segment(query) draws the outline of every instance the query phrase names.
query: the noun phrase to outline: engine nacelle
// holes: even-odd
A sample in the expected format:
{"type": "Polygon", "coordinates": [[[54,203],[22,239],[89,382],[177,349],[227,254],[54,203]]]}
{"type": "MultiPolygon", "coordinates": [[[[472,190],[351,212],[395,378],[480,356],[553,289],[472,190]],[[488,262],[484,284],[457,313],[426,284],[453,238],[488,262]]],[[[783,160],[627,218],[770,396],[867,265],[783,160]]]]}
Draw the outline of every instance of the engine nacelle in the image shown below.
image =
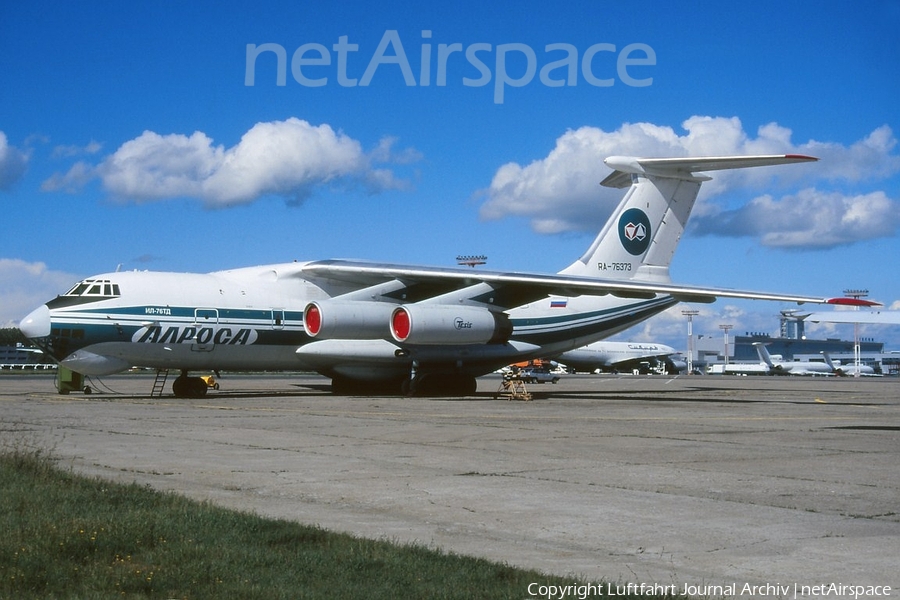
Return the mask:
{"type": "Polygon", "coordinates": [[[472,306],[412,304],[398,307],[394,309],[390,319],[390,333],[397,342],[415,345],[453,345],[503,343],[508,340],[512,332],[512,325],[507,315],[472,306]]]}
{"type": "Polygon", "coordinates": [[[304,310],[303,317],[304,329],[308,335],[317,339],[387,339],[389,335],[389,324],[395,304],[369,301],[315,301],[308,304],[304,310]]]}
{"type": "Polygon", "coordinates": [[[112,356],[105,356],[82,349],[74,352],[60,362],[61,365],[71,370],[84,375],[99,376],[106,376],[124,371],[131,367],[131,364],[120,358],[112,356]]]}

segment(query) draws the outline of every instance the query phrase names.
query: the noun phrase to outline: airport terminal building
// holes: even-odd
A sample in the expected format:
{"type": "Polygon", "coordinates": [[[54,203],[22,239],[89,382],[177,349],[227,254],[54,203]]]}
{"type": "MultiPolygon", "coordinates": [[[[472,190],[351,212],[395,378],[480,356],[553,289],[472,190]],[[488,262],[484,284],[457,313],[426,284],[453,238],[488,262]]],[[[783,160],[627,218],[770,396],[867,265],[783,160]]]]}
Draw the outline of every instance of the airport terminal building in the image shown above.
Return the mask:
{"type": "Polygon", "coordinates": [[[37,353],[21,344],[14,345],[0,345],[0,370],[9,370],[40,369],[56,367],[41,353],[37,353]]]}
{"type": "MultiPolygon", "coordinates": [[[[766,333],[746,332],[742,335],[731,335],[728,340],[727,351],[727,363],[757,364],[761,362],[754,343],[764,343],[769,353],[786,361],[824,361],[823,353],[827,351],[833,360],[845,365],[854,363],[854,340],[843,340],[835,338],[809,339],[805,334],[803,321],[783,317],[778,338],[766,333]]],[[[887,375],[900,375],[900,353],[884,353],[884,342],[878,342],[870,338],[859,338],[861,363],[873,367],[876,373],[887,375]]],[[[694,345],[695,351],[694,364],[702,368],[726,362],[726,349],[725,336],[700,336],[696,338],[694,345]]]]}

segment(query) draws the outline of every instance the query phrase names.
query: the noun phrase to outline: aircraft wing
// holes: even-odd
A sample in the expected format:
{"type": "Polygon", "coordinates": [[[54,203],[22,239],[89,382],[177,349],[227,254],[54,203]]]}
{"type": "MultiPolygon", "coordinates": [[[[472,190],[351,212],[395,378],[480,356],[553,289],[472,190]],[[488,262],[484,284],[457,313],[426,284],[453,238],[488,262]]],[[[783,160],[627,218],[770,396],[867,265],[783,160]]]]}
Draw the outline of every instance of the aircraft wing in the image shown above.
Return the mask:
{"type": "Polygon", "coordinates": [[[648,352],[637,356],[633,356],[617,360],[610,361],[610,365],[618,365],[631,362],[649,359],[663,359],[676,353],[674,352],[648,352]]]}
{"type": "Polygon", "coordinates": [[[900,325],[900,311],[851,311],[814,312],[804,319],[813,322],[842,323],[877,324],[896,325],[900,325]]]}
{"type": "MultiPolygon", "coordinates": [[[[670,295],[681,302],[710,303],[720,297],[818,304],[842,304],[841,299],[718,288],[705,288],[665,283],[615,279],[603,279],[553,274],[541,274],[518,272],[498,272],[483,270],[398,265],[344,260],[326,260],[307,263],[299,270],[302,276],[336,281],[357,286],[361,289],[394,280],[402,282],[406,286],[433,290],[433,295],[484,284],[494,290],[493,304],[501,308],[511,308],[552,295],[570,296],[589,295],[611,295],[628,298],[651,298],[657,294],[670,295]]],[[[473,288],[473,300],[482,300],[486,290],[473,288]]]]}
{"type": "MultiPolygon", "coordinates": [[[[660,361],[670,356],[675,353],[650,353],[640,356],[635,356],[609,361],[606,367],[618,368],[626,365],[639,363],[643,361],[646,362],[651,359],[658,360],[660,361]]],[[[563,359],[561,362],[566,363],[563,359]]]]}
{"type": "Polygon", "coordinates": [[[834,373],[822,371],[817,371],[806,369],[794,369],[789,371],[789,374],[795,376],[823,376],[827,377],[834,376],[834,373]]]}

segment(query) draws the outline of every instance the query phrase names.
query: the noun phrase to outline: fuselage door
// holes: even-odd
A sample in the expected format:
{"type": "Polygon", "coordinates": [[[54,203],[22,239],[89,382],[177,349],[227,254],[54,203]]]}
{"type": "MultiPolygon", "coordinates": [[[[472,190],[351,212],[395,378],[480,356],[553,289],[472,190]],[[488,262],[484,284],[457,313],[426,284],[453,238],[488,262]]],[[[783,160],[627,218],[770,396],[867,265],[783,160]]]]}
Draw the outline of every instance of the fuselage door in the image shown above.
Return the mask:
{"type": "Polygon", "coordinates": [[[209,308],[196,308],[195,313],[194,326],[196,330],[194,341],[191,348],[193,351],[204,352],[212,351],[214,348],[214,339],[218,323],[218,310],[209,308]]]}
{"type": "Polygon", "coordinates": [[[273,330],[280,330],[284,329],[285,323],[284,318],[285,320],[284,309],[272,309],[272,320],[271,325],[273,330]]]}

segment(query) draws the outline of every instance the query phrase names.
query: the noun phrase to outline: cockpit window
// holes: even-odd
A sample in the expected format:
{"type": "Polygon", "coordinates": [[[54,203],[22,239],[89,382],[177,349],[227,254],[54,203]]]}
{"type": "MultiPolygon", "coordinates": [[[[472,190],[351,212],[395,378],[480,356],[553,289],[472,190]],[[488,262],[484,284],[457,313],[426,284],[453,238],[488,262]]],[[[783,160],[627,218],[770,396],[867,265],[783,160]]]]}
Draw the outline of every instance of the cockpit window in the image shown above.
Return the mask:
{"type": "Polygon", "coordinates": [[[79,282],[71,289],[64,295],[69,296],[79,296],[87,289],[88,285],[85,283],[79,282]]]}
{"type": "Polygon", "coordinates": [[[119,285],[108,280],[98,280],[88,279],[75,284],[65,295],[70,297],[74,296],[103,297],[115,297],[120,295],[119,285]]]}

